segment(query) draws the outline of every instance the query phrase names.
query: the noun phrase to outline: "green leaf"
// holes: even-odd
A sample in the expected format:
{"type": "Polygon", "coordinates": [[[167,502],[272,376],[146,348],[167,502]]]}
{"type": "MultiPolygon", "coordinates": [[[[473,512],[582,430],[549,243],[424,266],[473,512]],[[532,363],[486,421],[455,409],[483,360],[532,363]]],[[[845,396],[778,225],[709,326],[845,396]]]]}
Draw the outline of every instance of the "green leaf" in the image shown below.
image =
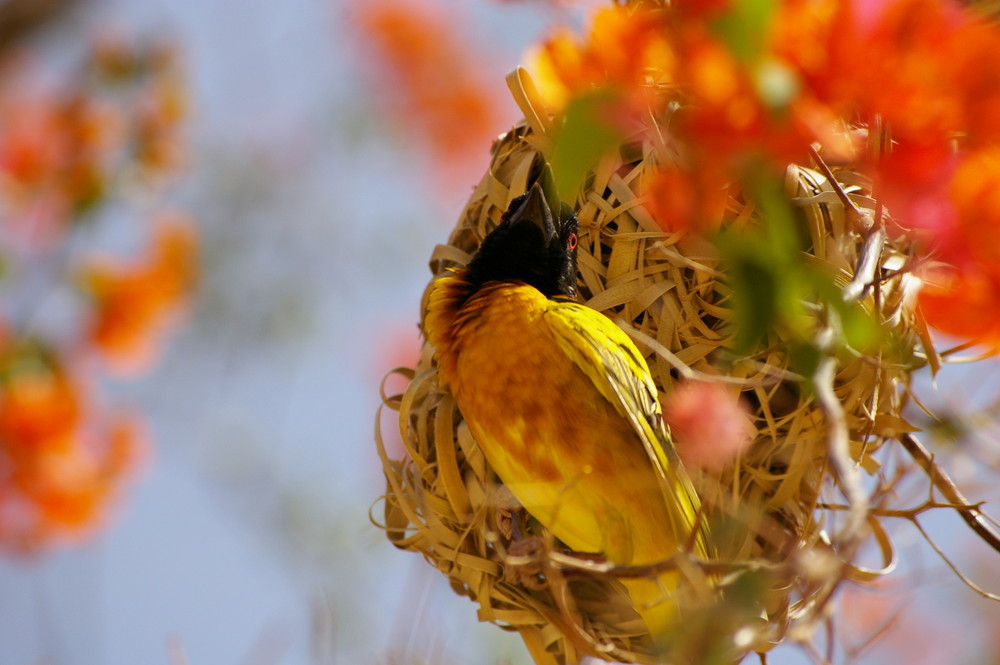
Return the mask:
{"type": "Polygon", "coordinates": [[[566,109],[563,123],[556,137],[551,163],[557,191],[561,200],[574,201],[590,172],[604,156],[616,150],[624,138],[624,134],[615,118],[619,100],[613,92],[603,91],[579,97],[573,100],[566,109]]]}
{"type": "Polygon", "coordinates": [[[744,354],[750,352],[769,331],[780,326],[796,337],[806,337],[809,323],[803,304],[805,294],[803,281],[799,278],[805,263],[802,254],[803,242],[791,205],[782,193],[780,179],[759,176],[750,188],[760,215],[759,226],[739,231],[724,230],[717,238],[727,273],[731,279],[735,332],[735,352],[744,354]]]}
{"type": "Polygon", "coordinates": [[[720,247],[733,290],[731,301],[734,314],[735,336],[735,351],[742,355],[750,352],[775,325],[778,320],[779,308],[775,294],[780,290],[779,277],[754,250],[752,245],[763,247],[760,243],[753,242],[751,238],[740,238],[735,236],[743,234],[732,234],[721,238],[720,247]]]}
{"type": "Polygon", "coordinates": [[[713,23],[713,30],[728,47],[732,54],[745,65],[753,65],[760,60],[768,44],[771,24],[778,8],[778,0],[732,0],[729,5],[729,10],[713,23]]]}
{"type": "Polygon", "coordinates": [[[795,371],[803,376],[810,377],[814,374],[822,358],[822,353],[818,347],[812,343],[801,342],[790,344],[788,352],[789,356],[789,364],[795,371]]]}
{"type": "Polygon", "coordinates": [[[831,273],[813,265],[809,265],[803,275],[804,279],[811,284],[815,300],[821,305],[833,308],[840,320],[840,325],[844,343],[853,349],[860,351],[871,350],[886,340],[883,330],[875,318],[858,303],[844,301],[842,288],[837,285],[831,273]]]}
{"type": "Polygon", "coordinates": [[[883,330],[874,317],[859,305],[845,303],[841,300],[840,302],[843,308],[840,313],[843,333],[846,344],[857,351],[869,351],[875,348],[884,341],[885,337],[883,330]]]}

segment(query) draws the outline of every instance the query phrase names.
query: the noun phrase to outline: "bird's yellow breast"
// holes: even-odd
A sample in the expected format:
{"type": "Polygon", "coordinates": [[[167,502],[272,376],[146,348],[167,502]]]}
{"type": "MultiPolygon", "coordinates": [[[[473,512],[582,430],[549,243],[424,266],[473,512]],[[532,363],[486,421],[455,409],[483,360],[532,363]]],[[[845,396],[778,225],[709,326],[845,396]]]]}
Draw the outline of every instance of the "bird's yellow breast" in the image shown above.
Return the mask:
{"type": "Polygon", "coordinates": [[[676,539],[666,526],[671,522],[648,455],[632,428],[581,369],[562,350],[545,318],[550,308],[569,306],[546,298],[531,286],[490,282],[448,314],[444,292],[432,297],[426,326],[432,343],[437,345],[442,378],[450,386],[468,426],[491,466],[522,505],[557,537],[576,551],[602,552],[618,564],[643,563],[662,559],[676,550],[676,539]]]}

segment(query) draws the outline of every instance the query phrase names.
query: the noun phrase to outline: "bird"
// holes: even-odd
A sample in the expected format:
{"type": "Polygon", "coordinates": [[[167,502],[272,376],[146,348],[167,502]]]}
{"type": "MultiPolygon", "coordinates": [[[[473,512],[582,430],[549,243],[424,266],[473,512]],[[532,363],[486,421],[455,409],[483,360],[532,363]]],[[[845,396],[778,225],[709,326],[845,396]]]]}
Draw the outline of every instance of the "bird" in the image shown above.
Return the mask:
{"type": "MultiPolygon", "coordinates": [[[[659,563],[682,550],[705,557],[710,549],[707,528],[699,516],[700,500],[678,457],[661,414],[657,390],[644,357],[626,333],[607,316],[577,301],[577,249],[580,225],[575,213],[540,176],[526,192],[515,198],[465,267],[454,268],[431,285],[423,322],[427,340],[433,346],[440,384],[450,391],[479,448],[502,483],[529,514],[572,551],[599,555],[613,565],[636,566],[659,563]]],[[[649,577],[621,578],[632,603],[658,646],[664,644],[680,620],[676,591],[681,574],[674,569],[649,577]]]]}

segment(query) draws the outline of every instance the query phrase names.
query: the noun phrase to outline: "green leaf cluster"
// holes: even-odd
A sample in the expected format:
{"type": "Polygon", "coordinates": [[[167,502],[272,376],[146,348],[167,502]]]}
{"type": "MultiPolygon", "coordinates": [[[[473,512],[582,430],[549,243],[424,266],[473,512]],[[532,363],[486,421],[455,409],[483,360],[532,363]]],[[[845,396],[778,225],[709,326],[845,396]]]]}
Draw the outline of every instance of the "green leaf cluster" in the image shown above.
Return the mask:
{"type": "Polygon", "coordinates": [[[823,352],[816,343],[817,334],[823,325],[835,326],[841,346],[859,350],[870,350],[882,340],[880,325],[860,304],[845,302],[841,288],[832,272],[807,258],[808,240],[794,208],[782,192],[777,178],[759,178],[751,189],[759,214],[759,223],[747,228],[726,228],[715,237],[732,291],[730,301],[733,314],[734,352],[740,356],[751,354],[775,331],[788,344],[791,369],[804,375],[810,375],[820,360],[823,352]]]}
{"type": "Polygon", "coordinates": [[[584,184],[588,175],[602,158],[618,149],[624,138],[624,134],[617,117],[620,107],[616,93],[609,90],[595,92],[575,98],[568,106],[556,138],[551,163],[555,179],[555,185],[561,199],[565,201],[573,201],[584,184]]]}

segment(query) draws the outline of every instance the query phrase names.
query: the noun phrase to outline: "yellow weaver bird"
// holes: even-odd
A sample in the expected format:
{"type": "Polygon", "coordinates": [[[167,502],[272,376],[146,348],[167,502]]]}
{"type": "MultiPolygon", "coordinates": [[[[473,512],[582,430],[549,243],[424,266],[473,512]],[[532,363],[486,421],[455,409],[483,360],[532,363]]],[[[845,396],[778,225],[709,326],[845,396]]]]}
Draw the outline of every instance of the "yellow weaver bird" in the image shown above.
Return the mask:
{"type": "MultiPolygon", "coordinates": [[[[515,199],[467,266],[434,282],[424,323],[428,339],[434,346],[442,385],[449,386],[473,436],[498,477],[530,514],[573,551],[601,554],[616,565],[642,565],[661,561],[692,544],[692,553],[704,556],[708,548],[703,527],[693,538],[700,502],[678,459],[662,417],[657,395],[646,361],[626,334],[604,315],[575,301],[578,221],[569,206],[548,203],[544,189],[536,182],[528,192],[515,199]]],[[[663,644],[677,624],[678,610],[674,593],[681,573],[670,571],[653,578],[622,579],[634,605],[658,644],[663,644]]]]}

